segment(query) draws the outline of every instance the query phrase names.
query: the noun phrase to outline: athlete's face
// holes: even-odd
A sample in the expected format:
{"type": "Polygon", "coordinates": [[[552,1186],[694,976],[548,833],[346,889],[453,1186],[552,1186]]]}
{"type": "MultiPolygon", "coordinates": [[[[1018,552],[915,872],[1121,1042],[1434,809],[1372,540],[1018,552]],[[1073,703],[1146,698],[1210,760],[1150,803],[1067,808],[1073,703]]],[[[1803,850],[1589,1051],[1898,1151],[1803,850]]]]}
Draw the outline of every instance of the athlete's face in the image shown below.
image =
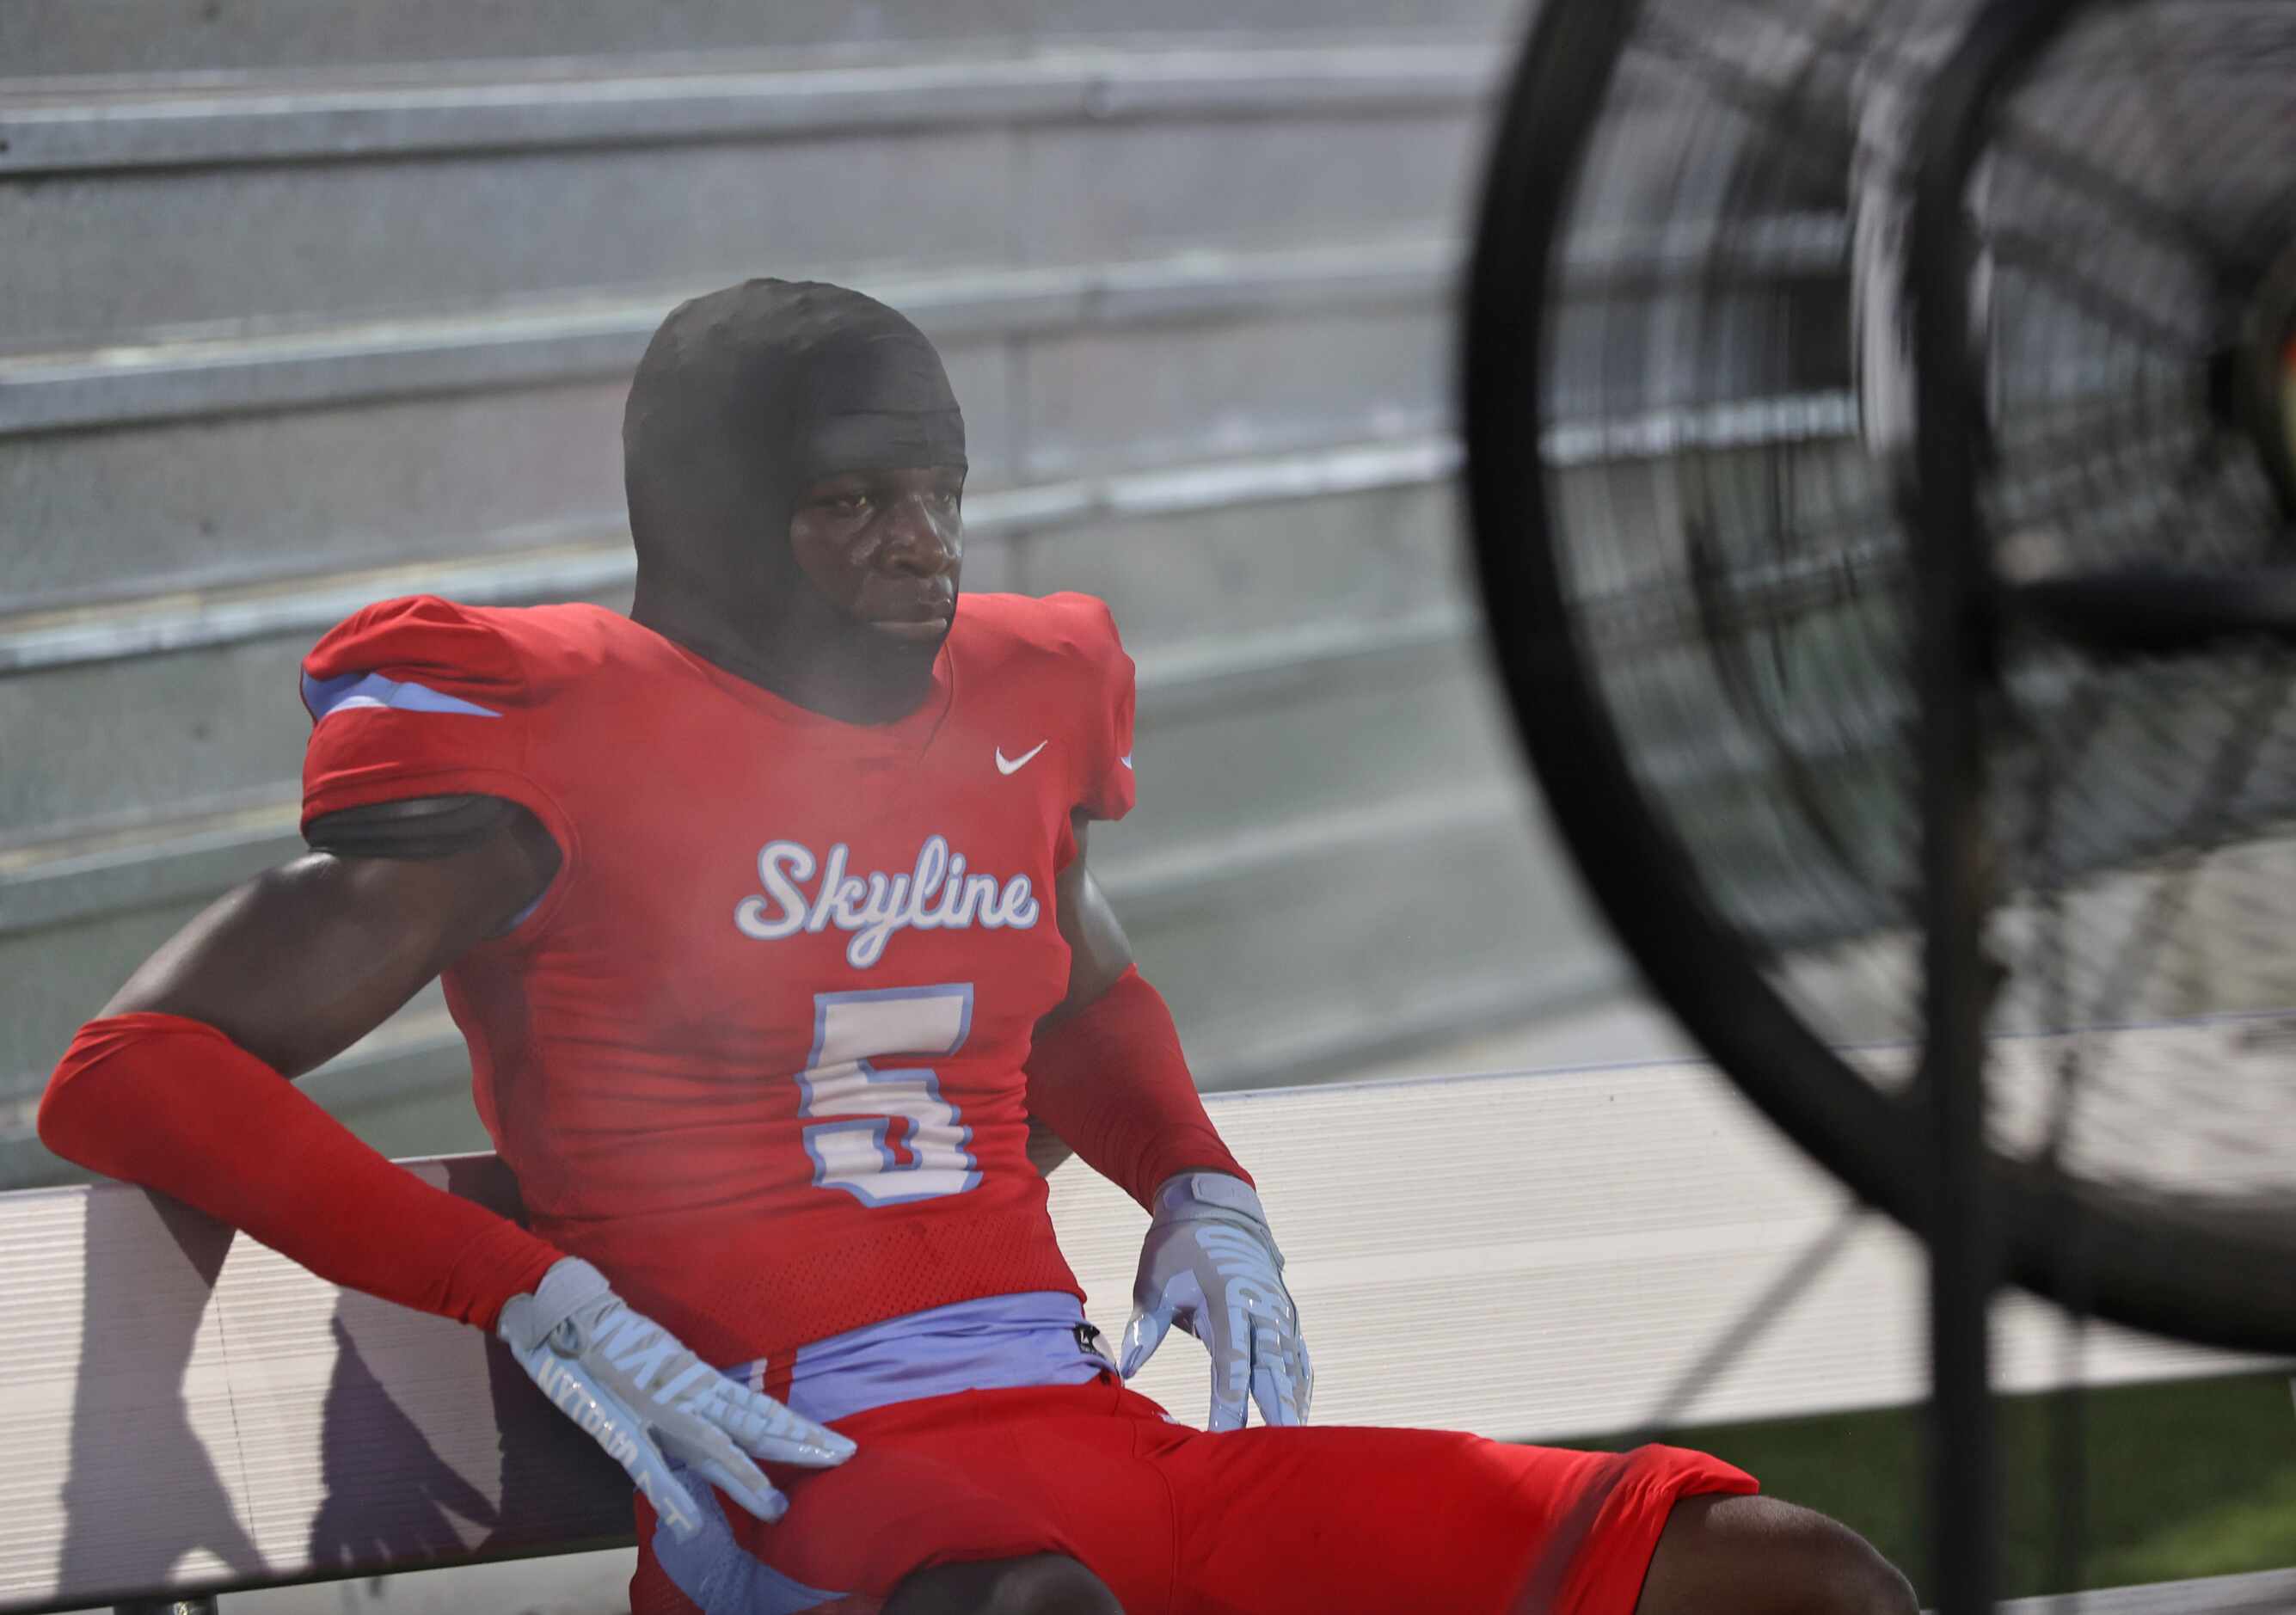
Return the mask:
{"type": "Polygon", "coordinates": [[[845,473],[814,483],[800,495],[790,524],[792,558],[814,588],[855,631],[886,642],[937,649],[951,627],[961,569],[963,471],[948,466],[845,473]]]}

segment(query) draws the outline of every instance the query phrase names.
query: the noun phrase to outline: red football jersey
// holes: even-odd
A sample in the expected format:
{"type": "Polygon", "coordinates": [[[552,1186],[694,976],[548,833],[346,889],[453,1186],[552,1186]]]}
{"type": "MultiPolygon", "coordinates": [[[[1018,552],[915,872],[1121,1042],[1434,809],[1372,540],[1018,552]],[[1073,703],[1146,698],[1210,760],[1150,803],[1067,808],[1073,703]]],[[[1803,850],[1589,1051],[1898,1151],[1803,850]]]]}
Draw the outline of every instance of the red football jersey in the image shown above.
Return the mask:
{"type": "Polygon", "coordinates": [[[368,607],[326,636],[306,660],[303,687],[316,722],[306,760],[304,819],[378,800],[466,792],[506,797],[534,811],[563,849],[563,865],[535,908],[446,973],[447,1001],[472,1051],[476,1103],[542,1236],[594,1262],[630,1301],[718,1364],[783,1356],[800,1344],[905,1313],[998,1293],[1079,1290],[1053,1238],[1044,1180],[1027,1160],[1023,1066],[1036,1021],[1064,996],[1070,953],[1055,925],[1054,877],[1074,855],[1071,812],[1113,819],[1130,808],[1133,672],[1105,605],[1087,597],[967,596],[936,662],[931,697],[912,715],[882,727],[842,724],[792,705],[622,617],[588,605],[482,610],[422,596],[368,607]]]}

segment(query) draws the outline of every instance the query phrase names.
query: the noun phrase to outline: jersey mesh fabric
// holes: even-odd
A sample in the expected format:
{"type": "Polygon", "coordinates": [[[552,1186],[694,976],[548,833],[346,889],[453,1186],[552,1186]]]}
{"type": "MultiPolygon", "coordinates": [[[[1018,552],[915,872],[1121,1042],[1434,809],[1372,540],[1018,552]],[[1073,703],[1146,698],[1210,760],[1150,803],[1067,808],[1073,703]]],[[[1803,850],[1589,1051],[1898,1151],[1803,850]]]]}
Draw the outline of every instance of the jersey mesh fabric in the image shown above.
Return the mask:
{"type": "Polygon", "coordinates": [[[624,1295],[714,1362],[750,1361],[903,1313],[1002,1292],[1078,1289],[1054,1241],[1042,1178],[1028,1161],[1024,1065],[1035,1022],[1064,995],[1069,955],[1054,919],[1054,876],[1073,851],[1070,816],[1129,808],[1133,669],[1099,601],[967,595],[918,709],[882,726],[843,725],[792,706],[624,618],[588,606],[472,609],[426,597],[370,608],[321,643],[304,668],[316,724],[306,770],[306,816],[373,801],[459,792],[504,795],[530,808],[561,844],[562,868],[533,914],[447,973],[447,1003],[472,1048],[477,1103],[543,1238],[597,1265],[624,1295]]]}

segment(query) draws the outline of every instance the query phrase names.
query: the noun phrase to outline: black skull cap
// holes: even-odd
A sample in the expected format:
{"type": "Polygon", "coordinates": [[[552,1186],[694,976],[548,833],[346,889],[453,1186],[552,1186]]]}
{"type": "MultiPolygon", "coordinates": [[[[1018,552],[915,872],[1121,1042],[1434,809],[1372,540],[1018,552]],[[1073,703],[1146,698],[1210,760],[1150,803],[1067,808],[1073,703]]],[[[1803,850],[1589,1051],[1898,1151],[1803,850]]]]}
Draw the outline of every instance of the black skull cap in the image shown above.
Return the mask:
{"type": "Polygon", "coordinates": [[[634,532],[644,552],[659,524],[676,511],[708,521],[714,507],[742,506],[745,527],[762,517],[783,528],[800,490],[823,478],[860,471],[966,465],[963,416],[936,349],[907,318],[874,299],[834,284],[760,278],[699,297],[676,307],[658,329],[635,373],[624,418],[625,467],[634,532]]]}

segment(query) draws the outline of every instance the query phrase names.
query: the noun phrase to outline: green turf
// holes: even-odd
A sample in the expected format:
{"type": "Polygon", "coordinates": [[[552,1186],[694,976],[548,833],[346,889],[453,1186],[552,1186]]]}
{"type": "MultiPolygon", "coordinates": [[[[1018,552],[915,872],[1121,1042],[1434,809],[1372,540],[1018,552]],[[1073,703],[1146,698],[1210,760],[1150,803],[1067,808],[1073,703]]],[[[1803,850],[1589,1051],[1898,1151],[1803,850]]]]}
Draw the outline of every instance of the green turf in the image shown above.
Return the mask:
{"type": "MultiPolygon", "coordinates": [[[[2079,1429],[2086,1451],[2083,1543],[2078,1586],[2105,1586],[2296,1566],[2296,1410],[2287,1377],[2277,1373],[2116,1389],[2082,1397],[2079,1429]]],[[[1703,1427],[1669,1439],[1713,1453],[1757,1474],[1767,1492],[1820,1509],[1857,1528],[1920,1583],[1924,1580],[1921,1410],[1904,1409],[1774,1422],[1703,1427]]],[[[2005,1512],[2003,1597],[2065,1590],[2053,1565],[2052,1405],[2049,1398],[2013,1398],[2001,1401],[2005,1512]]]]}

